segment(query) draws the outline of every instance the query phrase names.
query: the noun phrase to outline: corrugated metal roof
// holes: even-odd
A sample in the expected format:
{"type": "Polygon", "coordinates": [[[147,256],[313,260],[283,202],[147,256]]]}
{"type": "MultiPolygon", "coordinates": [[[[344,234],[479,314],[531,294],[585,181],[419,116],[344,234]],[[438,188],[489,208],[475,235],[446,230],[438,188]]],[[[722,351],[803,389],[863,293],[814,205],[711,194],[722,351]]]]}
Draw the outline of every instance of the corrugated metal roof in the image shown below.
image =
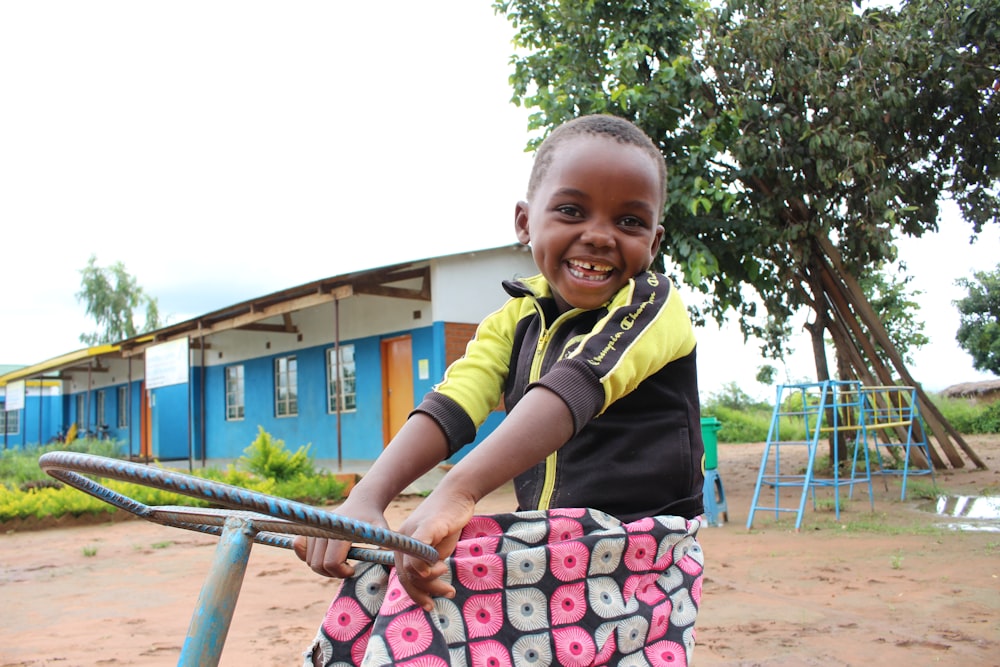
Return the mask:
{"type": "Polygon", "coordinates": [[[23,379],[40,377],[48,373],[55,372],[78,363],[110,354],[119,355],[121,349],[119,344],[105,344],[79,350],[61,355],[57,357],[12,371],[0,376],[0,386],[5,386],[9,383],[23,379]]]}

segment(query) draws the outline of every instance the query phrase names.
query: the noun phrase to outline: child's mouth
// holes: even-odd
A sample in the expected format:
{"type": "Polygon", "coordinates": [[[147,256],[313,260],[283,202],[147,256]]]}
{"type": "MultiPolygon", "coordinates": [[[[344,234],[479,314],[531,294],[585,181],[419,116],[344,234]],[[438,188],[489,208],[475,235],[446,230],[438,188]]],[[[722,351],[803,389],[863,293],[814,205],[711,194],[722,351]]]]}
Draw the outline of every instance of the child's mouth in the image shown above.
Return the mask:
{"type": "Polygon", "coordinates": [[[608,279],[615,268],[611,266],[578,260],[567,260],[567,264],[570,274],[579,279],[590,281],[600,281],[608,279]]]}

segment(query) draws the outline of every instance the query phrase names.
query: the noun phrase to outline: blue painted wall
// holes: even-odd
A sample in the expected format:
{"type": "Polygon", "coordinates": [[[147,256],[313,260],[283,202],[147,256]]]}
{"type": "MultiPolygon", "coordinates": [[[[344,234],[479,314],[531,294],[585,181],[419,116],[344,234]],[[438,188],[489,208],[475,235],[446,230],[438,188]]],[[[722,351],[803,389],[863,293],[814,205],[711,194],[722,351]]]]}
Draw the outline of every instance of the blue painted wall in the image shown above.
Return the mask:
{"type": "MultiPolygon", "coordinates": [[[[245,398],[245,416],[243,420],[225,421],[225,365],[208,367],[205,372],[207,458],[212,459],[236,459],[258,437],[258,429],[262,428],[292,451],[303,445],[310,445],[309,453],[316,460],[334,461],[338,458],[337,415],[327,410],[326,354],[332,343],[288,353],[281,353],[238,362],[244,366],[245,398]],[[273,392],[275,358],[291,355],[297,358],[298,415],[290,417],[275,417],[273,392]]],[[[430,326],[341,342],[354,345],[357,374],[357,410],[343,413],[339,457],[344,460],[374,460],[383,450],[383,412],[381,343],[383,339],[407,335],[411,336],[415,403],[431,390],[444,374],[444,324],[436,323],[430,326]],[[419,361],[426,358],[429,371],[425,379],[419,377],[419,361]]],[[[480,440],[500,422],[498,414],[490,417],[480,434],[480,440]]]]}
{"type": "MultiPolygon", "coordinates": [[[[338,459],[337,415],[327,410],[326,354],[333,344],[324,345],[237,362],[244,366],[245,400],[245,418],[227,422],[225,412],[225,365],[206,368],[206,435],[209,458],[237,458],[257,438],[260,427],[284,443],[291,452],[308,443],[310,455],[316,459],[338,459]],[[274,359],[293,354],[297,359],[298,415],[286,417],[276,417],[274,406],[274,359]]],[[[341,341],[355,346],[357,410],[342,413],[340,457],[345,460],[372,460],[382,451],[382,377],[380,342],[386,335],[341,341]]],[[[430,334],[414,330],[413,335],[415,359],[418,345],[429,347],[430,334]]]]}
{"type": "MultiPolygon", "coordinates": [[[[26,446],[35,446],[48,443],[59,434],[63,421],[63,396],[40,396],[29,390],[24,399],[24,408],[18,411],[17,417],[19,422],[18,432],[6,435],[6,448],[22,448],[26,446]]],[[[4,434],[0,432],[0,446],[4,446],[4,434]]],[[[3,409],[3,403],[0,403],[0,409],[3,409]]]]}
{"type": "MultiPolygon", "coordinates": [[[[244,366],[245,418],[227,422],[225,403],[225,370],[230,364],[191,369],[190,383],[153,389],[151,416],[152,456],[159,460],[187,460],[190,453],[197,461],[203,457],[203,432],[208,449],[204,456],[210,460],[239,458],[257,437],[261,427],[292,451],[308,443],[311,457],[322,462],[338,460],[337,415],[327,410],[326,353],[333,345],[328,344],[236,362],[244,366]],[[274,408],[274,359],[291,355],[297,358],[298,415],[277,418],[274,408]],[[189,405],[191,409],[190,450],[188,421],[189,405]]],[[[354,345],[357,374],[357,410],[343,413],[339,457],[345,460],[373,461],[383,450],[383,418],[381,340],[406,335],[411,337],[415,405],[441,380],[445,369],[445,324],[438,322],[429,326],[341,342],[354,345]],[[426,360],[427,376],[420,378],[420,360],[426,360]]],[[[110,428],[110,438],[119,442],[123,453],[139,456],[141,439],[142,381],[131,381],[128,428],[118,428],[118,389],[126,382],[91,391],[88,402],[89,419],[77,418],[77,393],[44,398],[43,433],[45,443],[65,426],[78,421],[97,427],[97,391],[105,391],[105,422],[110,428]]],[[[25,436],[29,445],[37,442],[39,396],[28,396],[21,417],[21,433],[10,437],[8,446],[20,446],[25,436]]],[[[496,427],[503,415],[494,412],[480,430],[477,443],[496,427]]],[[[449,460],[456,462],[469,450],[469,446],[449,460]]]]}

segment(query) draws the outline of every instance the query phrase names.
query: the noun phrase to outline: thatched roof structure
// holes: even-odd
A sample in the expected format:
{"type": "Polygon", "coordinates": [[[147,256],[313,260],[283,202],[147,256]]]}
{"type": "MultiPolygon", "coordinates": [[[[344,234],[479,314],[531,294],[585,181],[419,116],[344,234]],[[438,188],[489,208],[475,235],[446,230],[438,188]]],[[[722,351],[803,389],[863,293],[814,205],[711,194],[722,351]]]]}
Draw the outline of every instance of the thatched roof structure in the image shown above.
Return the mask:
{"type": "Polygon", "coordinates": [[[987,399],[996,398],[1000,398],[1000,379],[962,383],[950,386],[941,392],[943,397],[952,398],[987,399]]]}

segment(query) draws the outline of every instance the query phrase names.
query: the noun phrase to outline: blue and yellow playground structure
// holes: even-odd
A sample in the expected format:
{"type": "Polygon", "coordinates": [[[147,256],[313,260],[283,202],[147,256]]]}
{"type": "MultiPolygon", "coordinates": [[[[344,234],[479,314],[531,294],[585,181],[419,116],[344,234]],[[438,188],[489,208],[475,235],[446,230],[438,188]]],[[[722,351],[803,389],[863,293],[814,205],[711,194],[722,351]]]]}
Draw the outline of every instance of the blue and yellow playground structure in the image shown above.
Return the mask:
{"type": "Polygon", "coordinates": [[[908,478],[918,475],[935,475],[915,386],[865,386],[857,381],[825,381],[815,383],[779,385],[773,413],[747,520],[747,529],[751,528],[757,511],[774,512],[775,520],[783,513],[796,514],[795,530],[800,530],[807,501],[811,496],[815,510],[818,490],[831,489],[836,519],[840,519],[840,489],[846,489],[849,498],[858,485],[867,488],[869,503],[874,511],[873,476],[881,476],[888,492],[887,476],[897,476],[902,479],[900,500],[906,499],[908,478]],[[820,445],[831,440],[848,442],[850,470],[843,470],[838,446],[830,447],[829,476],[817,475],[817,457],[820,445]],[[802,468],[802,452],[807,463],[802,468]]]}

